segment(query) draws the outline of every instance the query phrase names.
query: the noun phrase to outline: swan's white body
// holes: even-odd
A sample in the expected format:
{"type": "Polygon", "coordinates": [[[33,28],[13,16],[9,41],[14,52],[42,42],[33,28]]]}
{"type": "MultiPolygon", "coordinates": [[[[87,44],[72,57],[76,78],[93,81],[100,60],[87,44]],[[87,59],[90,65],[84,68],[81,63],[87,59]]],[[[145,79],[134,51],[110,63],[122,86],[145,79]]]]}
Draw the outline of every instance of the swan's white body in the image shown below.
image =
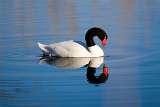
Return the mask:
{"type": "Polygon", "coordinates": [[[52,44],[48,45],[45,45],[38,42],[38,45],[41,50],[42,50],[45,55],[55,56],[62,57],[97,57],[104,56],[104,52],[103,51],[100,47],[96,45],[89,47],[86,46],[85,43],[73,41],[74,40],[68,40],[70,41],[66,41],[52,44]]]}

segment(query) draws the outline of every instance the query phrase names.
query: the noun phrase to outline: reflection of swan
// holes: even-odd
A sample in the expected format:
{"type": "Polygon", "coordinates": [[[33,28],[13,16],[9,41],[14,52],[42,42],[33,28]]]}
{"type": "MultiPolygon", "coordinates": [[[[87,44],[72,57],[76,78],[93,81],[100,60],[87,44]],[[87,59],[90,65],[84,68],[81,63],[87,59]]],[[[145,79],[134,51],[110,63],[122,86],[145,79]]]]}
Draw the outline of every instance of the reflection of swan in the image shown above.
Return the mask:
{"type": "Polygon", "coordinates": [[[103,62],[104,61],[104,57],[90,58],[65,58],[57,57],[49,58],[51,57],[46,57],[41,59],[42,61],[46,61],[48,64],[53,65],[57,67],[68,68],[78,68],[83,67],[89,64],[90,67],[94,67],[96,68],[100,66],[103,62]]]}
{"type": "Polygon", "coordinates": [[[103,72],[99,75],[101,76],[95,76],[96,69],[100,67],[103,63],[104,61],[104,57],[90,58],[68,58],[52,57],[53,58],[49,57],[48,57],[41,58],[41,61],[44,61],[51,65],[58,67],[65,68],[78,68],[82,67],[87,66],[87,74],[86,72],[87,79],[89,82],[90,83],[96,84],[100,83],[104,83],[107,80],[109,71],[108,72],[108,67],[104,65],[103,68],[103,72]]]}

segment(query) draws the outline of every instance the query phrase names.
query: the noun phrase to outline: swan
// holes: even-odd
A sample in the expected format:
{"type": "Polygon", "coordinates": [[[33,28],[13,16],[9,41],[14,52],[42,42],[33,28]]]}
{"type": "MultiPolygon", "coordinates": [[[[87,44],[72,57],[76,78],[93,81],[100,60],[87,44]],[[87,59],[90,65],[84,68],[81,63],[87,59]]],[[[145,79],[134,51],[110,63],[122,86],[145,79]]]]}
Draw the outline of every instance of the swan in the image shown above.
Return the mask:
{"type": "Polygon", "coordinates": [[[102,49],[97,45],[95,43],[93,39],[96,35],[101,41],[102,45],[106,45],[108,40],[108,37],[106,32],[102,29],[97,27],[94,27],[90,29],[86,32],[85,38],[86,44],[80,41],[78,41],[70,40],[57,43],[55,43],[47,45],[43,44],[39,42],[37,43],[39,48],[40,48],[45,56],[62,57],[99,57],[104,56],[104,53],[102,49]]]}

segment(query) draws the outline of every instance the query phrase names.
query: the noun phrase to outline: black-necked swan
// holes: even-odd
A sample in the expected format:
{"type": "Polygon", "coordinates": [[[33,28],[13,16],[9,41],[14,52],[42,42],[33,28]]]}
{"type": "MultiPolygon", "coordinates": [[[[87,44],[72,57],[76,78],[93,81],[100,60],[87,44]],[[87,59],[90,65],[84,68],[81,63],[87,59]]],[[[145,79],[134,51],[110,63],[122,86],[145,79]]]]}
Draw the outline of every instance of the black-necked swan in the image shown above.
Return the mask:
{"type": "Polygon", "coordinates": [[[71,40],[67,41],[59,42],[60,43],[55,43],[47,45],[42,44],[38,42],[37,45],[38,43],[39,48],[43,51],[44,55],[52,56],[63,57],[97,57],[104,56],[104,53],[102,49],[97,45],[95,43],[93,39],[96,35],[101,41],[102,45],[106,45],[107,43],[108,37],[106,32],[100,28],[94,27],[92,28],[87,31],[85,36],[86,44],[82,42],[78,41],[71,40]]]}

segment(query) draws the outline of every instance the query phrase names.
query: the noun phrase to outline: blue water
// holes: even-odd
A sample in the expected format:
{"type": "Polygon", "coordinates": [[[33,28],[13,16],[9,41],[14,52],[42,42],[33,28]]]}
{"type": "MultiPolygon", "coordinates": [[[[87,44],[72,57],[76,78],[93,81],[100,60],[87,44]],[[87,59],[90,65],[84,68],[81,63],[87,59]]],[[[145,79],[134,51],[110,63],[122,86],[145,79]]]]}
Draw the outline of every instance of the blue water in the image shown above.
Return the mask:
{"type": "Polygon", "coordinates": [[[84,106],[103,107],[154,107],[160,107],[160,46],[160,17],[160,1],[158,0],[107,0],[36,0],[0,0],[0,107],[80,107],[84,106]],[[38,48],[36,42],[49,43],[73,39],[76,40],[84,41],[84,36],[86,31],[93,26],[96,26],[104,29],[109,34],[109,44],[104,48],[105,55],[104,60],[96,70],[94,75],[98,79],[102,72],[104,64],[108,67],[109,73],[102,82],[93,82],[92,79],[88,79],[87,75],[88,67],[87,63],[81,67],[73,67],[72,64],[75,64],[76,59],[64,59],[48,61],[46,60],[40,60],[41,52],[38,48]]]}

